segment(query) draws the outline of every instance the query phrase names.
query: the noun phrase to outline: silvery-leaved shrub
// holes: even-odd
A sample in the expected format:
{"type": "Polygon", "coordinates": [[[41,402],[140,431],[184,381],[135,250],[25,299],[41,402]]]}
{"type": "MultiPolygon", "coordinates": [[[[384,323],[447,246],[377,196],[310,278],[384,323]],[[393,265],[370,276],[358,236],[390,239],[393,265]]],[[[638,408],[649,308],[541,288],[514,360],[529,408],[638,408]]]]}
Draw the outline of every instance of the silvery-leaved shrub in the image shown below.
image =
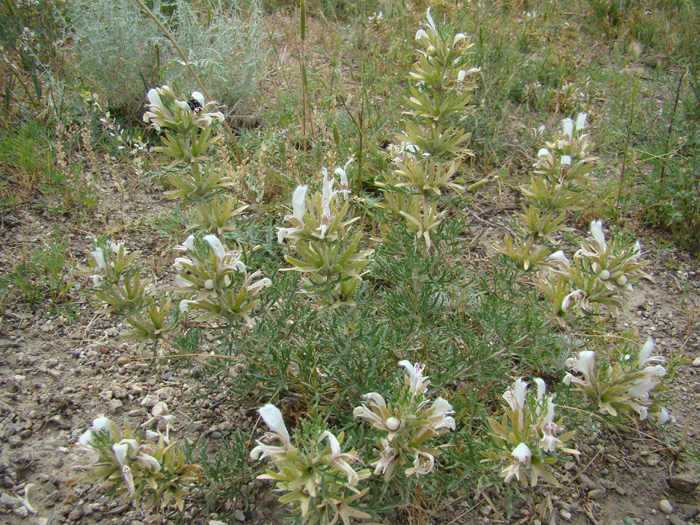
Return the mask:
{"type": "MultiPolygon", "coordinates": [[[[94,80],[111,107],[136,111],[141,104],[140,93],[158,83],[176,84],[187,90],[195,87],[194,81],[171,43],[162,33],[154,21],[144,14],[134,0],[97,0],[90,2],[70,0],[70,16],[73,26],[71,41],[81,70],[94,80]]],[[[196,4],[183,0],[165,3],[157,0],[147,3],[158,18],[172,33],[200,78],[214,97],[232,109],[245,103],[256,90],[267,51],[261,8],[257,0],[245,2],[245,9],[237,2],[221,2],[216,0],[206,3],[206,12],[201,12],[196,4]]]]}
{"type": "Polygon", "coordinates": [[[371,518],[370,514],[356,507],[358,501],[370,488],[359,490],[358,483],[371,475],[369,469],[354,470],[353,464],[362,462],[353,449],[343,453],[341,447],[344,437],[342,431],[337,437],[328,430],[319,430],[310,425],[302,429],[297,437],[292,438],[287,429],[280,410],[272,404],[268,404],[257,410],[270,430],[251,452],[251,459],[269,461],[269,468],[258,479],[276,481],[276,491],[284,493],[278,498],[281,503],[292,505],[294,515],[309,524],[322,523],[337,523],[339,518],[346,525],[350,524],[352,518],[361,519],[371,518]],[[278,444],[267,444],[272,440],[276,440],[278,444]]]}
{"type": "Polygon", "coordinates": [[[124,419],[124,430],[120,430],[117,424],[109,418],[99,417],[94,420],[91,427],[79,439],[79,446],[93,454],[86,473],[81,479],[89,481],[97,481],[109,486],[109,494],[122,496],[130,501],[150,507],[165,507],[172,501],[182,511],[184,503],[183,498],[188,492],[190,487],[201,480],[201,467],[195,464],[186,464],[183,452],[175,443],[171,443],[168,434],[149,431],[143,436],[134,434],[128,421],[124,419]]]}
{"type": "Polygon", "coordinates": [[[663,389],[662,382],[668,371],[662,364],[666,360],[661,356],[652,356],[654,349],[653,338],[648,338],[640,350],[631,354],[621,351],[616,351],[606,354],[589,350],[580,352],[578,356],[566,360],[571,372],[564,377],[564,383],[585,394],[592,409],[620,421],[633,419],[645,420],[651,413],[659,424],[669,421],[669,413],[658,401],[657,396],[663,389]]]}
{"type": "Polygon", "coordinates": [[[429,383],[428,377],[422,376],[425,366],[418,363],[414,365],[404,359],[398,364],[406,370],[405,385],[397,390],[392,400],[387,402],[381,394],[372,392],[363,396],[364,404],[354,409],[354,417],[367,420],[381,434],[377,440],[376,459],[370,465],[375,467],[374,475],[383,474],[385,481],[389,481],[395,474],[397,468],[408,464],[403,473],[405,477],[427,475],[434,469],[435,460],[442,452],[429,442],[450,430],[455,430],[455,420],[449,415],[454,413],[449,402],[440,397],[431,402],[426,394],[429,383]]]}
{"type": "Polygon", "coordinates": [[[501,468],[500,475],[507,484],[515,477],[523,487],[528,485],[527,479],[529,474],[531,487],[536,487],[539,477],[553,485],[558,486],[558,482],[546,467],[557,462],[557,452],[562,452],[576,456],[580,453],[564,444],[573,437],[574,431],[563,433],[563,424],[561,419],[555,421],[555,411],[554,396],[546,396],[546,384],[541,378],[533,379],[537,385],[537,394],[528,394],[528,383],[518,378],[502,397],[507,402],[501,422],[494,418],[488,419],[495,447],[482,453],[487,458],[481,462],[498,462],[501,468]]]}

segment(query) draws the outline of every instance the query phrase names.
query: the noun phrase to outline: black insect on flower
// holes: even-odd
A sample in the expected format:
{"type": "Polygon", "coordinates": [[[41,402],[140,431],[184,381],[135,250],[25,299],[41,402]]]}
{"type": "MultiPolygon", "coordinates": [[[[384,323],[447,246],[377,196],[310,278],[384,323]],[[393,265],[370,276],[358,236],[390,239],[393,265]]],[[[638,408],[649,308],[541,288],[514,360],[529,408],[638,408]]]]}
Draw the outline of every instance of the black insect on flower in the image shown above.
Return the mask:
{"type": "Polygon", "coordinates": [[[191,110],[195,111],[202,108],[202,104],[197,100],[193,98],[189,100],[188,99],[187,103],[191,110]]]}

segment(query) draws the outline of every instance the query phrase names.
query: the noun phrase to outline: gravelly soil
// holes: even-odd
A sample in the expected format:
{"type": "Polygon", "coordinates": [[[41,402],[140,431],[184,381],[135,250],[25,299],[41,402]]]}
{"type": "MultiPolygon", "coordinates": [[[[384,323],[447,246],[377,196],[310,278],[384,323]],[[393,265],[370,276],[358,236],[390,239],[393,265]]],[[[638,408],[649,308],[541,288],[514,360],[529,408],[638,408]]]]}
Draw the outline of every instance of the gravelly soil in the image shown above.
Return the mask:
{"type": "MultiPolygon", "coordinates": [[[[155,373],[150,362],[136,360],[135,345],[124,343],[111,317],[99,313],[77,293],[76,319],[53,315],[45,306],[36,308],[7,300],[0,311],[0,490],[8,496],[27,496],[35,515],[22,505],[0,504],[0,523],[160,524],[170,520],[158,514],[148,515],[104,496],[104,488],[76,481],[86,456],[75,445],[77,438],[100,413],[118,420],[128,417],[135,427],[152,428],[165,423],[151,413],[156,402],[165,401],[168,413],[177,416],[172,435],[192,441],[201,438],[219,447],[234,428],[249,430],[256,422],[256,415],[222,394],[213,398],[196,398],[200,379],[196,363],[182,370],[162,364],[155,373]]],[[[665,435],[650,424],[633,431],[615,431],[594,427],[578,434],[575,441],[582,452],[580,462],[570,461],[561,468],[562,489],[537,488],[529,504],[512,510],[506,500],[488,492],[476,497],[476,506],[445,501],[428,520],[437,523],[516,523],[539,519],[542,523],[659,524],[700,523],[697,466],[667,444],[665,435]],[[663,499],[674,509],[668,514],[659,509],[663,499]]],[[[643,335],[653,335],[659,351],[680,363],[671,384],[669,407],[674,419],[664,431],[674,442],[699,447],[700,368],[696,359],[700,356],[700,276],[697,261],[656,242],[653,232],[641,237],[656,282],[637,287],[629,309],[616,321],[618,330],[633,328],[643,335]]],[[[174,206],[157,191],[120,193],[107,172],[95,221],[67,230],[71,255],[78,264],[85,262],[88,235],[113,230],[149,258],[159,279],[172,279],[170,244],[135,227],[124,231],[123,224],[134,224],[136,216],[151,216],[174,206]]],[[[3,248],[0,257],[0,272],[10,272],[23,251],[44,242],[50,232],[69,225],[20,207],[13,212],[18,220],[0,230],[3,248]]],[[[219,502],[222,512],[246,507],[235,518],[248,523],[275,523],[273,497],[259,488],[263,482],[253,482],[250,488],[259,500],[247,507],[236,501],[219,502]]],[[[202,495],[195,490],[187,503],[184,523],[207,523],[218,515],[203,515],[202,495]]],[[[386,522],[405,523],[413,521],[398,513],[386,522]]],[[[77,282],[86,285],[85,277],[77,275],[77,282]]]]}

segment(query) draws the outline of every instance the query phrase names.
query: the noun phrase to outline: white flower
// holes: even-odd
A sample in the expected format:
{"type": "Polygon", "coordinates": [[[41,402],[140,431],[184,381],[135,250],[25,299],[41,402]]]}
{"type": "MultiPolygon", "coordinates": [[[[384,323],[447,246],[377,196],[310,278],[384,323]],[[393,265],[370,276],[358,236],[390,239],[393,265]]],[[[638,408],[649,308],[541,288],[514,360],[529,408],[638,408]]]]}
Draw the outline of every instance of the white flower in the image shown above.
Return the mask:
{"type": "Polygon", "coordinates": [[[146,465],[147,468],[152,472],[158,473],[161,469],[161,465],[156,458],[150,455],[140,452],[139,452],[135,459],[140,462],[146,465]]]}
{"type": "Polygon", "coordinates": [[[398,456],[397,451],[392,447],[390,445],[387,439],[380,438],[379,443],[382,448],[379,459],[371,463],[372,466],[375,466],[374,475],[382,474],[382,473],[386,474],[385,479],[389,477],[393,469],[393,462],[398,456]]]}
{"type": "Polygon", "coordinates": [[[126,465],[124,465],[121,470],[124,481],[130,494],[133,494],[135,491],[135,486],[133,480],[133,476],[130,467],[126,465]]]}
{"type": "Polygon", "coordinates": [[[188,313],[191,304],[195,304],[198,302],[194,300],[181,300],[179,304],[179,308],[180,312],[184,313],[188,313]]]}
{"type": "Polygon", "coordinates": [[[505,477],[504,482],[509,483],[514,476],[520,481],[521,469],[528,462],[532,455],[531,451],[527,445],[521,442],[511,453],[512,461],[510,465],[500,473],[505,477]]]}
{"type": "Polygon", "coordinates": [[[299,185],[295,190],[293,194],[292,204],[293,206],[293,212],[292,217],[296,219],[303,224],[303,220],[306,210],[306,194],[308,187],[307,185],[299,185]]]}
{"type": "Polygon", "coordinates": [[[581,351],[578,358],[569,358],[566,363],[566,365],[585,376],[583,380],[577,378],[570,374],[567,374],[564,379],[564,383],[568,385],[572,382],[584,385],[590,385],[595,378],[595,351],[581,351]]]}
{"type": "Polygon", "coordinates": [[[661,356],[650,357],[653,351],[655,346],[653,339],[649,336],[647,340],[640,351],[638,355],[638,361],[640,365],[644,365],[650,362],[664,362],[665,358],[661,356]]]}
{"type": "Polygon", "coordinates": [[[563,166],[570,166],[572,162],[572,160],[571,156],[567,155],[562,155],[560,160],[560,164],[563,166]]]}
{"type": "Polygon", "coordinates": [[[562,120],[562,129],[563,131],[565,136],[569,138],[569,140],[571,140],[573,135],[574,124],[572,120],[573,119],[567,118],[562,120]]]}
{"type": "Polygon", "coordinates": [[[416,451],[413,468],[406,469],[405,473],[407,477],[414,474],[418,476],[421,475],[425,475],[431,472],[434,466],[434,459],[433,455],[423,451],[416,451]]]}
{"type": "Polygon", "coordinates": [[[330,206],[335,193],[333,190],[333,186],[335,181],[334,179],[329,179],[326,168],[322,168],[323,177],[322,200],[322,209],[321,224],[318,229],[321,231],[321,239],[323,239],[328,228],[331,217],[331,213],[330,206]]]}
{"type": "Polygon", "coordinates": [[[605,236],[603,230],[603,225],[602,220],[595,221],[595,220],[591,222],[590,231],[595,240],[599,247],[599,251],[604,251],[606,247],[606,241],[605,236]]]}
{"type": "Polygon", "coordinates": [[[117,431],[116,424],[108,418],[104,417],[98,417],[93,421],[91,429],[82,434],[78,441],[82,446],[90,446],[95,445],[95,438],[101,433],[105,432],[113,436],[117,431]]]}
{"type": "Polygon", "coordinates": [[[139,447],[138,443],[132,439],[125,439],[120,442],[113,445],[112,447],[115,457],[117,461],[121,467],[127,465],[127,459],[132,459],[139,447]]]}
{"type": "Polygon", "coordinates": [[[550,255],[548,258],[558,262],[565,266],[566,268],[570,268],[570,262],[562,250],[560,250],[550,255]]]}
{"type": "Polygon", "coordinates": [[[523,410],[528,384],[520,378],[518,378],[511,387],[508,388],[502,397],[509,405],[512,411],[523,410]]]}
{"type": "Polygon", "coordinates": [[[462,70],[460,70],[457,78],[458,82],[463,82],[466,76],[466,71],[462,70]]]}
{"type": "Polygon", "coordinates": [[[210,246],[212,250],[220,261],[221,261],[226,257],[227,253],[221,242],[217,236],[212,234],[207,235],[203,238],[210,246]]]}
{"type": "Polygon", "coordinates": [[[162,101],[159,94],[156,89],[151,88],[147,93],[147,97],[151,106],[151,110],[163,110],[164,108],[162,101]]]}
{"type": "Polygon", "coordinates": [[[347,173],[346,172],[350,163],[354,162],[354,158],[350,158],[345,164],[343,168],[338,167],[333,173],[340,176],[340,193],[342,193],[345,200],[347,200],[349,194],[347,173]]]}
{"type": "Polygon", "coordinates": [[[286,455],[287,452],[294,449],[290,441],[290,437],[285,425],[281,412],[278,408],[271,404],[268,404],[257,410],[261,417],[270,429],[272,433],[266,433],[265,436],[271,438],[276,438],[282,443],[282,447],[266,445],[257,439],[258,445],[251,451],[250,455],[252,459],[263,459],[267,457],[272,457],[274,462],[276,456],[286,455]]]}
{"type": "Polygon", "coordinates": [[[359,476],[346,460],[358,460],[357,456],[350,454],[341,454],[340,444],[335,436],[330,432],[326,430],[321,435],[318,441],[322,441],[324,438],[328,440],[330,446],[331,452],[329,459],[331,464],[338,470],[346,474],[348,479],[348,485],[353,486],[359,482],[359,476]]]}
{"type": "Polygon", "coordinates": [[[425,366],[418,363],[412,365],[408,360],[401,360],[398,364],[406,369],[409,379],[409,390],[413,398],[414,397],[422,394],[427,391],[427,385],[429,384],[428,377],[423,377],[423,373],[425,366]]]}
{"type": "Polygon", "coordinates": [[[563,299],[562,304],[562,311],[568,312],[569,306],[571,301],[573,300],[575,301],[585,297],[585,292],[579,289],[569,294],[563,299]]]}
{"type": "Polygon", "coordinates": [[[454,418],[448,416],[448,414],[455,414],[453,408],[449,402],[439,396],[432,404],[429,418],[431,421],[436,420],[430,427],[435,431],[444,428],[455,430],[456,426],[454,418]]]}
{"type": "Polygon", "coordinates": [[[526,463],[530,459],[532,455],[531,451],[527,445],[523,443],[521,443],[512,451],[511,455],[521,463],[526,463]]]}
{"type": "Polygon", "coordinates": [[[194,248],[194,239],[195,241],[194,235],[189,235],[182,245],[177,245],[173,248],[176,250],[183,251],[192,251],[194,248]]]}
{"type": "Polygon", "coordinates": [[[99,268],[103,270],[107,270],[107,267],[103,250],[101,247],[97,247],[96,249],[90,252],[95,262],[99,268]]]}
{"type": "Polygon", "coordinates": [[[669,421],[671,418],[669,413],[666,408],[662,407],[659,412],[655,414],[657,418],[658,423],[662,425],[669,421]]]}
{"type": "Polygon", "coordinates": [[[534,380],[537,385],[537,402],[541,402],[546,392],[546,385],[543,379],[539,378],[534,378],[534,380]]]}
{"type": "Polygon", "coordinates": [[[578,117],[577,118],[575,129],[578,131],[580,131],[584,129],[586,122],[587,114],[585,113],[579,113],[578,117]]]}
{"type": "Polygon", "coordinates": [[[415,39],[416,40],[420,40],[424,38],[427,39],[429,38],[428,35],[425,30],[421,29],[419,29],[416,34],[415,39]]]}
{"type": "Polygon", "coordinates": [[[195,91],[194,90],[191,94],[192,99],[196,100],[203,108],[205,105],[205,99],[201,92],[195,91]]]}

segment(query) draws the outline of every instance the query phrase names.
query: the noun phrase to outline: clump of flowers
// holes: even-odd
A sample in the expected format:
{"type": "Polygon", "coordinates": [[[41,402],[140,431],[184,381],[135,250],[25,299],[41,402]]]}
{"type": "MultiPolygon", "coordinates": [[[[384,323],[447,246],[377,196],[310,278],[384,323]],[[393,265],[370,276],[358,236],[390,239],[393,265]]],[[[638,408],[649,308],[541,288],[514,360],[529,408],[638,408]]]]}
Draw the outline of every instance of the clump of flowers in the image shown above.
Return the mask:
{"type": "Polygon", "coordinates": [[[183,244],[174,248],[183,252],[186,257],[175,258],[174,266],[179,271],[176,278],[177,292],[188,294],[187,298],[180,301],[179,308],[183,313],[193,309],[201,312],[197,319],[202,322],[221,317],[231,320],[241,317],[250,325],[252,321],[249,314],[260,305],[260,299],[256,297],[272,283],[270,279],[263,276],[263,272],[259,270],[249,274],[242,260],[242,250],[228,251],[217,236],[210,234],[203,237],[202,242],[197,240],[194,235],[190,235],[183,244]]]}
{"type": "Polygon", "coordinates": [[[546,396],[546,384],[541,378],[533,379],[537,385],[537,394],[528,394],[528,384],[519,378],[513,384],[504,394],[503,399],[507,402],[501,422],[489,417],[489,423],[496,448],[483,453],[486,458],[484,462],[495,461],[501,463],[503,468],[499,474],[507,484],[515,477],[523,487],[527,486],[527,474],[529,473],[531,487],[535,487],[540,476],[551,485],[559,486],[557,481],[546,467],[557,462],[556,451],[578,456],[579,451],[565,446],[566,441],[573,437],[574,432],[561,433],[564,430],[561,419],[555,422],[555,411],[554,396],[546,396]]]}
{"type": "Polygon", "coordinates": [[[652,280],[650,276],[642,270],[649,263],[641,259],[642,251],[639,241],[631,245],[615,241],[607,243],[603,229],[602,221],[592,221],[590,228],[593,242],[584,241],[571,262],[561,250],[553,254],[548,259],[549,269],[539,277],[538,287],[552,300],[553,308],[552,315],[563,325],[563,317],[569,312],[592,313],[596,304],[605,304],[614,313],[622,307],[624,298],[633,288],[633,284],[643,279],[652,280]]]}
{"type": "Polygon", "coordinates": [[[662,381],[668,372],[662,364],[666,360],[661,356],[652,356],[654,345],[653,339],[649,337],[640,350],[633,355],[622,352],[616,352],[600,367],[596,361],[596,352],[588,350],[580,352],[577,358],[567,359],[567,365],[572,371],[563,378],[566,385],[572,384],[575,389],[585,393],[593,410],[606,414],[618,420],[631,419],[646,420],[649,414],[653,414],[661,425],[670,419],[668,411],[658,403],[655,397],[662,389],[662,381]]]}
{"type": "Polygon", "coordinates": [[[449,415],[454,413],[449,402],[440,397],[431,403],[426,394],[430,378],[422,376],[425,366],[417,363],[413,366],[407,359],[397,363],[406,369],[405,384],[397,393],[394,403],[388,403],[381,394],[372,392],[363,396],[365,402],[362,406],[355,408],[353,413],[356,418],[366,419],[376,429],[384,434],[376,441],[378,458],[370,465],[375,467],[374,474],[384,474],[384,481],[389,481],[393,476],[397,467],[409,465],[404,472],[405,476],[417,476],[429,474],[433,470],[435,460],[441,453],[439,449],[428,444],[429,440],[455,429],[455,420],[449,415]]]}
{"type": "Polygon", "coordinates": [[[351,524],[351,518],[366,519],[372,516],[352,505],[370,489],[358,490],[357,484],[371,475],[369,469],[354,470],[352,464],[361,461],[353,449],[343,453],[340,448],[344,438],[342,431],[337,437],[329,431],[316,432],[309,428],[302,438],[293,440],[290,436],[279,409],[270,403],[257,410],[271,431],[265,434],[264,440],[278,440],[279,445],[271,445],[259,440],[250,455],[253,460],[269,460],[270,468],[257,479],[276,481],[276,490],[285,493],[278,499],[281,503],[294,505],[294,514],[311,523],[336,523],[340,518],[345,525],[351,524]]]}
{"type": "Polygon", "coordinates": [[[222,171],[209,164],[208,150],[221,141],[223,137],[216,129],[216,125],[225,119],[214,101],[206,101],[200,92],[192,92],[190,100],[181,100],[169,86],[163,86],[148,91],[148,110],[142,119],[158,131],[165,129],[165,136],[161,138],[163,145],[154,149],[167,155],[171,159],[170,168],[184,164],[184,170],[178,169],[168,173],[168,180],[176,189],[168,193],[171,198],[185,198],[189,199],[206,197],[215,191],[227,187],[231,181],[222,171]]]}
{"type": "Polygon", "coordinates": [[[349,193],[346,169],[349,162],[342,168],[337,168],[334,174],[339,176],[339,189],[334,189],[338,180],[330,176],[325,168],[322,170],[323,176],[322,192],[307,198],[308,186],[303,185],[296,188],[292,200],[293,213],[284,217],[291,223],[291,227],[279,227],[278,232],[278,242],[288,240],[299,256],[286,255],[285,259],[293,266],[293,270],[301,272],[307,275],[303,280],[305,291],[313,294],[324,308],[333,308],[356,305],[352,298],[362,282],[363,270],[369,263],[374,250],[361,250],[362,235],[360,231],[352,232],[350,226],[360,218],[346,219],[349,209],[349,193]],[[343,196],[342,204],[336,204],[339,194],[343,196]]]}
{"type": "Polygon", "coordinates": [[[124,495],[129,501],[144,502],[147,507],[165,507],[173,500],[178,509],[183,510],[183,498],[187,493],[190,486],[201,480],[201,467],[194,464],[186,464],[183,453],[176,444],[170,442],[169,435],[150,431],[144,436],[134,435],[128,421],[124,420],[124,431],[120,431],[116,423],[109,418],[99,417],[93,421],[92,427],[79,438],[79,445],[93,453],[94,457],[83,480],[96,481],[110,485],[111,494],[124,495]]]}

